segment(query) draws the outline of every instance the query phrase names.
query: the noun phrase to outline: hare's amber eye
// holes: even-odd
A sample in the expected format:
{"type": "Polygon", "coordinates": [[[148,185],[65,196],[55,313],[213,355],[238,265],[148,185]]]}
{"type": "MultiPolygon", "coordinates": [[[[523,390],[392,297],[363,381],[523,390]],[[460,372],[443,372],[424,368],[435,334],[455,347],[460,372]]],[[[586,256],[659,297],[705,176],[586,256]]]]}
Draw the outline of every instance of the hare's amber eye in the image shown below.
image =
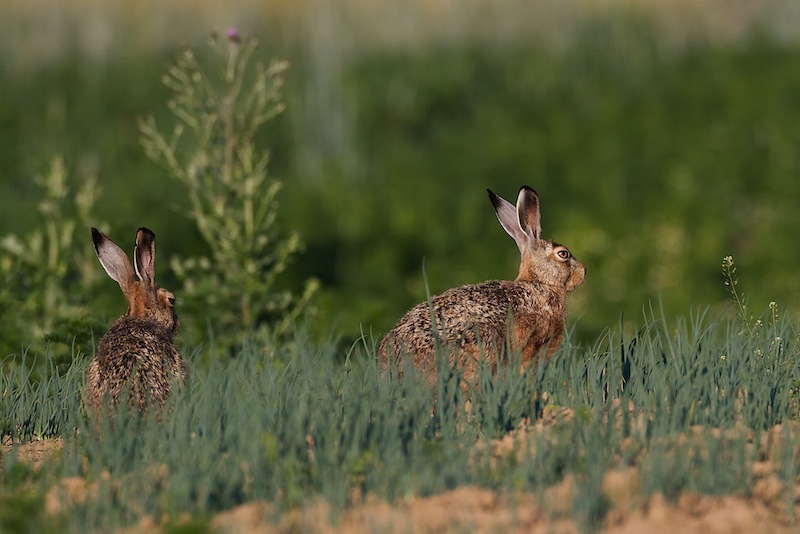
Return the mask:
{"type": "Polygon", "coordinates": [[[571,256],[570,252],[566,249],[561,249],[556,252],[556,253],[559,258],[563,260],[568,260],[571,256]]]}
{"type": "Polygon", "coordinates": [[[175,295],[170,292],[163,291],[162,296],[162,297],[170,306],[174,306],[175,302],[175,295]]]}

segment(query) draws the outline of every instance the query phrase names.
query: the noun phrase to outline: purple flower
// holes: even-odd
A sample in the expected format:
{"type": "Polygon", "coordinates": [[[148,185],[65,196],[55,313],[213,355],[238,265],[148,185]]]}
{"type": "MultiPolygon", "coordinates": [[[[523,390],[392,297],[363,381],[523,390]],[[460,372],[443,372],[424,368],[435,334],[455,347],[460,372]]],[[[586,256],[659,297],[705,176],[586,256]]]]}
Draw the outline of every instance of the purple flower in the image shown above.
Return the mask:
{"type": "Polygon", "coordinates": [[[238,31],[235,27],[231,27],[226,30],[225,34],[228,40],[232,42],[238,43],[241,39],[238,31]]]}

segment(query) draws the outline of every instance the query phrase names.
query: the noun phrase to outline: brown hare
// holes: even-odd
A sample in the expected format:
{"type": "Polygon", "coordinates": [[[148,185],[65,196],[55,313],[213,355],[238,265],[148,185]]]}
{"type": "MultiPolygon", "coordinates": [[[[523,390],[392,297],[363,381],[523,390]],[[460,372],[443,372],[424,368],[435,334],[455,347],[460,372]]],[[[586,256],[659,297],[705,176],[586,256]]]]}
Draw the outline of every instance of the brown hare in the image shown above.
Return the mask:
{"type": "Polygon", "coordinates": [[[117,407],[121,392],[128,388],[127,405],[137,411],[145,414],[152,403],[159,416],[174,384],[184,384],[186,375],[186,364],[172,343],[179,326],[179,322],[174,308],[175,298],[173,294],[155,284],[155,234],[146,228],[139,228],[136,237],[133,266],[123,250],[100,231],[92,227],[92,238],[99,261],[109,276],[118,283],[128,303],[127,313],[115,321],[99,342],[96,354],[88,366],[85,396],[87,407],[92,415],[98,415],[104,406],[117,407]]]}
{"type": "Polygon", "coordinates": [[[524,364],[528,363],[547,347],[546,358],[559,346],[565,326],[567,294],[583,283],[587,269],[564,246],[541,238],[539,197],[533,189],[524,185],[519,191],[515,206],[488,190],[488,194],[501,225],[517,244],[521,257],[518,276],[514,281],[492,281],[453,288],[413,307],[381,341],[378,348],[378,356],[382,371],[403,358],[412,358],[414,367],[431,376],[435,373],[435,358],[437,344],[449,355],[451,364],[457,364],[467,381],[474,380],[480,358],[488,358],[493,370],[506,347],[521,353],[524,364]],[[436,325],[432,329],[432,316],[436,325]]]}

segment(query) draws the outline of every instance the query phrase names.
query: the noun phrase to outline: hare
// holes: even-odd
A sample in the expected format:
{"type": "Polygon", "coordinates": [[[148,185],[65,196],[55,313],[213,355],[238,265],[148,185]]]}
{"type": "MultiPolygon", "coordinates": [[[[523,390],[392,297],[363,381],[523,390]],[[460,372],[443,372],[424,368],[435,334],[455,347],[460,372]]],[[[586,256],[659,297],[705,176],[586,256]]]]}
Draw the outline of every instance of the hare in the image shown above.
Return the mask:
{"type": "Polygon", "coordinates": [[[435,371],[434,359],[437,345],[449,354],[450,363],[459,367],[466,381],[474,380],[480,358],[488,358],[493,370],[506,348],[521,353],[523,364],[530,362],[546,347],[548,358],[559,345],[565,327],[567,294],[583,283],[587,271],[565,246],[541,238],[539,197],[528,185],[519,189],[516,206],[487,190],[500,224],[517,244],[521,255],[518,277],[512,281],[492,281],[453,288],[413,307],[382,339],[378,348],[379,363],[384,372],[396,358],[411,357],[414,367],[431,376],[435,371]]]}
{"type": "Polygon", "coordinates": [[[174,384],[185,384],[186,364],[172,343],[180,323],[174,308],[175,299],[174,294],[155,285],[155,234],[147,228],[140,228],[136,235],[133,266],[124,251],[103,233],[92,227],[93,242],[100,263],[109,276],[118,283],[128,302],[127,313],[116,320],[101,339],[95,356],[88,366],[85,396],[87,407],[93,415],[99,414],[104,406],[117,407],[121,391],[128,390],[127,404],[138,412],[147,413],[149,404],[154,404],[159,416],[174,384]]]}

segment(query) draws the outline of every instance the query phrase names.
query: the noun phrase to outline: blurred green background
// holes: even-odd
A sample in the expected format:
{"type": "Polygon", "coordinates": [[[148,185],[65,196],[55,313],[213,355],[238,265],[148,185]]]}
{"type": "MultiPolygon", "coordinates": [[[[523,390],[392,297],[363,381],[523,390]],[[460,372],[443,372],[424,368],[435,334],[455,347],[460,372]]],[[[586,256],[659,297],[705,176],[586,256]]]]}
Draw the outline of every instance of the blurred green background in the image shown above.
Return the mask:
{"type": "MultiPolygon", "coordinates": [[[[798,310],[800,247],[798,152],[800,145],[800,8],[790,1],[574,1],[318,0],[216,3],[202,0],[105,2],[92,0],[12,0],[1,7],[0,30],[0,235],[24,234],[43,223],[36,207],[42,194],[33,177],[46,173],[54,156],[61,155],[72,177],[96,173],[102,193],[94,214],[98,225],[128,250],[136,228],[144,224],[157,232],[160,256],[195,254],[204,244],[183,214],[188,201],[180,187],[146,157],[139,143],[137,119],[151,113],[167,125],[169,91],[160,80],[182,46],[189,45],[202,54],[207,34],[233,27],[260,40],[263,59],[284,58],[291,62],[285,93],[288,109],[263,131],[263,146],[271,149],[271,173],[285,184],[280,196],[280,226],[287,232],[298,231],[307,245],[281,283],[295,289],[311,276],[322,282],[309,323],[321,335],[334,331],[345,343],[364,332],[383,333],[411,306],[425,298],[423,265],[432,294],[460,284],[516,276],[518,250],[498,224],[484,190],[489,188],[512,201],[520,184],[532,185],[541,195],[544,236],[567,245],[588,268],[586,283],[571,296],[569,306],[579,340],[590,342],[623,314],[633,329],[650,303],[662,304],[668,316],[687,314],[693,305],[721,307],[729,300],[721,273],[722,257],[732,254],[752,309],[761,310],[772,300],[793,313],[798,310]]],[[[111,319],[124,311],[124,301],[111,280],[89,297],[96,316],[111,319]]],[[[163,260],[159,274],[160,284],[175,289],[176,279],[163,260]]],[[[207,310],[180,308],[182,320],[200,322],[207,310]]],[[[89,229],[78,229],[78,243],[91,252],[89,229]]],[[[14,313],[13,303],[0,313],[14,313]]]]}

